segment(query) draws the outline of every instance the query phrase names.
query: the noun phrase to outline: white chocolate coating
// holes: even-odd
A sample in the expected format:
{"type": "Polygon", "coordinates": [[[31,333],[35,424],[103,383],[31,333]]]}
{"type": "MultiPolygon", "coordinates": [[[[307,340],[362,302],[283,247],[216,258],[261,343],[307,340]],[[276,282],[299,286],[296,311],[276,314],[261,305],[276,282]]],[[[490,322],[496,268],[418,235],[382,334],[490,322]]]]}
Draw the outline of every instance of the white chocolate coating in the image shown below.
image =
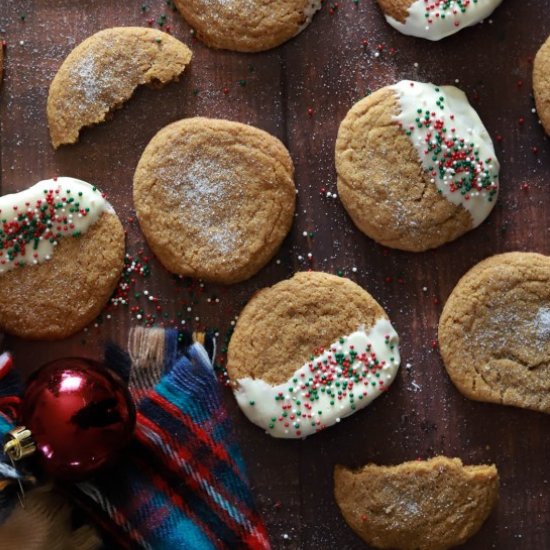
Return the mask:
{"type": "Polygon", "coordinates": [[[306,18],[305,22],[301,25],[298,31],[295,36],[301,32],[307,27],[308,27],[312,20],[314,16],[322,7],[322,0],[311,0],[306,7],[304,14],[306,18]]]}
{"type": "Polygon", "coordinates": [[[83,235],[99,218],[104,211],[112,211],[112,207],[95,187],[83,181],[68,177],[60,177],[53,179],[41,181],[24,191],[0,197],[0,274],[20,266],[37,264],[51,259],[60,238],[83,235]],[[29,240],[30,233],[36,237],[29,240]]]}
{"type": "Polygon", "coordinates": [[[391,87],[397,94],[401,112],[395,119],[408,134],[411,142],[417,151],[421,164],[444,197],[455,205],[461,205],[471,214],[473,227],[480,225],[486,218],[494,207],[498,194],[498,179],[500,167],[491,139],[479,116],[469,103],[465,94],[455,86],[437,86],[433,84],[404,80],[391,87]]]}
{"type": "Polygon", "coordinates": [[[393,381],[399,368],[400,359],[397,334],[388,319],[379,319],[368,333],[362,328],[337,342],[298,369],[289,380],[274,387],[261,379],[245,378],[239,379],[234,394],[241,409],[251,422],[265,429],[269,435],[279,438],[304,438],[336,423],[366,406],[387,389],[393,381]]]}
{"type": "Polygon", "coordinates": [[[384,16],[390,25],[403,34],[436,41],[456,33],[464,28],[478,23],[490,15],[503,0],[464,0],[460,2],[456,0],[450,0],[447,8],[445,0],[415,0],[408,9],[408,15],[404,23],[399,21],[388,15],[384,16]]]}

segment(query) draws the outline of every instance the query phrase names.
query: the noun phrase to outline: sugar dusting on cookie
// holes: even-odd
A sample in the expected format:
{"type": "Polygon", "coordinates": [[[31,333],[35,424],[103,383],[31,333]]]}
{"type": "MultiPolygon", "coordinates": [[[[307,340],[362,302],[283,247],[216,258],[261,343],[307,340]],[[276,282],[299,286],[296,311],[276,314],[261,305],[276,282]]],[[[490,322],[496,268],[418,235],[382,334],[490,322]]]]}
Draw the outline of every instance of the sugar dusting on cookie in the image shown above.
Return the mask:
{"type": "Polygon", "coordinates": [[[417,152],[422,166],[441,194],[454,205],[462,205],[471,215],[473,227],[480,225],[493,209],[498,195],[500,166],[495,153],[492,141],[482,122],[462,91],[453,86],[437,86],[433,84],[404,80],[391,87],[399,98],[400,114],[394,118],[410,140],[417,152]]]}
{"type": "Polygon", "coordinates": [[[250,421],[265,429],[268,434],[280,438],[304,438],[337,423],[344,418],[363,408],[389,388],[397,373],[400,362],[398,336],[388,319],[379,319],[368,332],[362,328],[351,334],[341,338],[326,349],[319,350],[284,383],[274,386],[262,380],[248,377],[239,379],[234,393],[239,405],[250,421]]]}
{"type": "Polygon", "coordinates": [[[184,156],[172,155],[160,170],[160,179],[165,190],[180,210],[187,226],[192,228],[198,245],[205,247],[214,254],[227,254],[241,246],[243,241],[241,233],[235,219],[235,212],[238,208],[245,183],[239,181],[237,175],[231,168],[213,158],[197,157],[190,159],[184,156]]]}
{"type": "MultiPolygon", "coordinates": [[[[71,75],[73,80],[72,84],[76,93],[72,102],[72,107],[81,111],[85,111],[92,107],[96,109],[100,105],[102,109],[109,110],[113,108],[113,101],[123,101],[127,94],[124,93],[126,75],[121,74],[121,64],[115,65],[105,63],[98,55],[105,55],[105,52],[116,52],[118,46],[115,35],[108,34],[97,38],[101,45],[94,48],[89,48],[82,54],[75,58],[71,75]]],[[[128,65],[125,70],[129,68],[138,72],[140,68],[128,65]]]]}
{"type": "Polygon", "coordinates": [[[112,70],[107,66],[98,70],[97,63],[93,50],[78,60],[75,65],[73,74],[75,90],[80,93],[78,98],[78,102],[74,102],[78,107],[79,110],[83,110],[99,102],[103,105],[107,104],[105,100],[102,96],[104,90],[108,88],[109,84],[112,80],[113,74],[112,70]]]}
{"type": "Polygon", "coordinates": [[[475,323],[469,332],[472,343],[492,356],[497,357],[507,353],[511,357],[523,356],[527,353],[538,350],[537,346],[543,345],[550,341],[550,307],[542,306],[529,315],[517,307],[511,307],[507,304],[502,304],[497,300],[488,303],[492,314],[482,323],[475,323]]]}
{"type": "Polygon", "coordinates": [[[456,33],[464,28],[478,23],[490,15],[503,0],[414,0],[408,9],[408,14],[404,22],[399,21],[389,15],[385,16],[388,23],[397,30],[404,34],[436,41],[456,33]]]}
{"type": "Polygon", "coordinates": [[[550,307],[541,307],[538,311],[534,322],[536,329],[537,336],[539,340],[548,341],[550,338],[550,307]]]}
{"type": "Polygon", "coordinates": [[[39,182],[33,186],[21,192],[0,197],[0,275],[17,267],[37,264],[51,259],[61,238],[68,237],[78,237],[85,233],[99,218],[103,212],[113,210],[97,188],[83,181],[68,177],[60,177],[39,182]]]}

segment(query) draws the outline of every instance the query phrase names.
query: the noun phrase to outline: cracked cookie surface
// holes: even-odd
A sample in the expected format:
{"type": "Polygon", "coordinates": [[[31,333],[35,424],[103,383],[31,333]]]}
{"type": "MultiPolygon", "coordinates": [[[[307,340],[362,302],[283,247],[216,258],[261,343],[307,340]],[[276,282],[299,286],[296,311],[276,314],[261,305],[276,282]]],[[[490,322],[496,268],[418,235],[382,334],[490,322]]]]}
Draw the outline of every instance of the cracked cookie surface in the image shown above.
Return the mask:
{"type": "Polygon", "coordinates": [[[346,521],[355,532],[369,544],[378,548],[392,548],[402,550],[445,550],[463,543],[477,532],[492,510],[498,497],[499,477],[495,465],[464,466],[460,459],[439,456],[426,461],[417,460],[394,466],[381,466],[370,464],[356,471],[337,465],[334,472],[335,498],[346,521]]]}
{"type": "Polygon", "coordinates": [[[359,229],[382,245],[409,251],[421,251],[437,247],[462,235],[473,227],[471,216],[463,206],[453,204],[442,196],[421,165],[418,155],[409,138],[394,119],[400,114],[398,96],[392,88],[384,87],[358,102],[349,111],[340,127],[336,144],[336,165],[338,176],[338,192],[346,210],[359,229]]]}
{"type": "Polygon", "coordinates": [[[64,144],[76,143],[83,128],[98,124],[106,120],[111,112],[119,107],[131,97],[138,86],[147,84],[162,85],[177,79],[191,60],[192,53],[186,45],[166,33],[153,29],[138,27],[120,27],[102,30],[83,41],[68,55],[51,83],[47,104],[47,115],[52,145],[56,148],[64,144]]]}
{"type": "Polygon", "coordinates": [[[463,276],[452,292],[445,306],[439,322],[439,345],[446,369],[457,388],[466,396],[472,399],[515,406],[550,413],[550,258],[536,253],[513,252],[494,256],[479,263],[463,276]]]}
{"type": "Polygon", "coordinates": [[[547,133],[550,135],[550,36],[539,50],[534,60],[533,75],[533,83],[534,93],[537,110],[538,115],[547,133]]]}
{"type": "Polygon", "coordinates": [[[195,30],[199,39],[211,47],[246,52],[257,52],[276,47],[298,34],[309,25],[314,15],[321,7],[321,0],[278,0],[274,2],[267,0],[174,0],[175,4],[185,19],[195,30]]]}
{"type": "Polygon", "coordinates": [[[295,206],[294,167],[287,149],[277,138],[257,128],[236,122],[198,117],[172,123],[157,133],[144,150],[134,175],[134,201],[140,226],[151,247],[163,265],[172,273],[228,284],[244,280],[252,276],[268,262],[277,251],[291,227],[295,206]]]}

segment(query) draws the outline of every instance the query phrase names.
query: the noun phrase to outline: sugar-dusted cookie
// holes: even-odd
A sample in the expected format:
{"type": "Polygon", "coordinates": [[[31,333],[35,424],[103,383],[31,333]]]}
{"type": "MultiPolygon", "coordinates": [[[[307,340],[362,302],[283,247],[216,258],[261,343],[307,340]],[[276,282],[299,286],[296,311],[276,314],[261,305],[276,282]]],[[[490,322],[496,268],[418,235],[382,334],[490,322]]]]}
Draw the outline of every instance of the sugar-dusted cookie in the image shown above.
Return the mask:
{"type": "Polygon", "coordinates": [[[472,399],[522,407],[550,413],[550,258],[539,254],[516,252],[493,256],[479,263],[464,275],[452,292],[445,306],[439,322],[439,344],[445,366],[453,382],[464,395],[472,399]]]}
{"type": "Polygon", "coordinates": [[[88,38],[74,49],[63,62],[50,87],[47,105],[47,113],[51,139],[54,148],[77,142],[81,129],[103,122],[113,110],[118,108],[131,97],[138,85],[161,85],[177,79],[191,60],[192,54],[186,45],[169,35],[156,29],[136,27],[121,27],[103,30],[88,38]]]}
{"type": "Polygon", "coordinates": [[[249,278],[265,265],[278,250],[292,223],[295,205],[294,167],[288,151],[277,138],[257,128],[236,122],[203,118],[191,118],[172,123],[157,133],[145,149],[134,175],[134,203],[141,228],[150,246],[164,266],[173,273],[228,284],[249,278]]]}
{"type": "Polygon", "coordinates": [[[395,85],[382,88],[354,105],[341,123],[336,144],[336,164],[340,197],[347,211],[359,229],[383,245],[409,251],[423,251],[453,240],[482,223],[491,211],[497,198],[499,169],[492,142],[478,115],[470,105],[464,93],[452,86],[440,86],[410,81],[401,81],[395,85]]]}
{"type": "Polygon", "coordinates": [[[498,7],[502,0],[377,0],[383,11],[387,22],[393,27],[404,34],[436,41],[456,33],[466,27],[477,24],[487,17],[498,7]]]}
{"type": "Polygon", "coordinates": [[[113,209],[96,188],[82,181],[65,177],[40,182],[21,192],[0,197],[0,329],[29,339],[58,339],[66,337],[82,329],[99,314],[115,288],[124,264],[124,230],[113,209]]]}
{"type": "Polygon", "coordinates": [[[498,498],[499,478],[495,465],[464,466],[459,458],[452,459],[440,456],[426,461],[417,460],[394,466],[381,466],[370,464],[356,471],[337,465],[334,473],[335,495],[336,501],[348,525],[366,542],[376,548],[404,550],[444,550],[462,544],[476,533],[488,517],[498,498]]]}
{"type": "Polygon", "coordinates": [[[255,294],[240,315],[229,345],[227,368],[238,404],[250,421],[265,429],[268,434],[281,438],[302,438],[328,427],[364,407],[389,388],[397,373],[400,361],[398,337],[385,312],[369,293],[348,279],[318,272],[300,272],[291,278],[255,294]]]}
{"type": "Polygon", "coordinates": [[[196,31],[199,38],[210,47],[246,52],[257,52],[276,47],[298,34],[309,25],[314,15],[322,6],[322,0],[278,0],[274,3],[263,0],[174,0],[175,4],[186,20],[196,31]]]}
{"type": "Polygon", "coordinates": [[[550,134],[550,36],[539,50],[534,60],[533,77],[533,83],[536,106],[538,115],[547,133],[550,134]]]}

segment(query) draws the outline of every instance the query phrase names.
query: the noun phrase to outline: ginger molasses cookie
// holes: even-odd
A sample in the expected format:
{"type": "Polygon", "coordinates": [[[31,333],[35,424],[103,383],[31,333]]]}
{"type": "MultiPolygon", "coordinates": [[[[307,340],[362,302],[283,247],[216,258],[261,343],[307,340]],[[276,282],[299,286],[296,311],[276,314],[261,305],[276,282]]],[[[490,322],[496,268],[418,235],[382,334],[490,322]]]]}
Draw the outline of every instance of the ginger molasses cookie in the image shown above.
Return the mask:
{"type": "Polygon", "coordinates": [[[300,272],[293,277],[255,294],[240,315],[229,345],[227,368],[238,404],[250,421],[261,427],[270,435],[281,438],[302,438],[327,428],[366,406],[389,388],[397,373],[400,362],[398,337],[385,312],[369,293],[348,279],[318,272],[300,272]]]}
{"type": "Polygon", "coordinates": [[[40,182],[21,192],[0,197],[0,328],[15,335],[32,339],[61,339],[78,331],[95,319],[107,302],[117,283],[124,264],[124,232],[118,217],[98,189],[82,181],[66,177],[61,177],[40,182]]]}
{"type": "Polygon", "coordinates": [[[296,192],[293,179],[293,163],[284,145],[275,137],[254,127],[236,122],[203,118],[189,118],[169,125],[157,133],[147,146],[138,164],[134,178],[134,201],[141,228],[151,248],[165,267],[173,273],[227,284],[245,280],[261,269],[278,250],[292,223],[296,192]]]}
{"type": "Polygon", "coordinates": [[[336,163],[339,195],[347,211],[360,230],[383,245],[409,251],[422,251],[439,246],[458,237],[481,224],[493,208],[497,197],[499,181],[499,164],[490,138],[478,115],[470,105],[464,93],[452,86],[441,86],[411,81],[401,81],[395,85],[382,88],[354,105],[341,123],[336,144],[336,163]]]}
{"type": "Polygon", "coordinates": [[[173,0],[187,22],[195,29],[199,38],[210,47],[246,52],[257,52],[276,47],[298,34],[309,25],[314,15],[322,6],[322,0],[278,0],[274,3],[263,0],[173,0]]]}
{"type": "Polygon", "coordinates": [[[387,22],[397,30],[404,34],[436,41],[456,33],[466,27],[477,24],[490,15],[503,0],[377,0],[383,11],[387,22]]]}
{"type": "Polygon", "coordinates": [[[499,478],[495,465],[464,466],[460,459],[439,456],[426,461],[417,460],[394,466],[381,466],[370,464],[356,471],[337,465],[334,473],[335,495],[336,501],[348,525],[365,541],[376,548],[406,550],[444,550],[462,544],[476,533],[488,517],[498,498],[499,478]]]}
{"type": "Polygon", "coordinates": [[[513,252],[493,256],[479,263],[464,275],[452,292],[443,310],[439,324],[439,344],[445,367],[455,385],[465,396],[475,400],[511,405],[550,413],[550,258],[536,253],[513,252]]]}
{"type": "Polygon", "coordinates": [[[136,88],[141,85],[162,85],[177,79],[191,60],[192,54],[186,45],[169,35],[156,29],[136,27],[120,27],[103,30],[88,38],[74,49],[63,62],[50,87],[47,105],[47,113],[51,139],[54,148],[77,142],[81,129],[103,122],[113,110],[117,109],[132,96],[136,88]]]}
{"type": "Polygon", "coordinates": [[[538,115],[547,133],[550,134],[550,36],[539,50],[534,60],[533,77],[533,83],[536,106],[538,115]]]}

